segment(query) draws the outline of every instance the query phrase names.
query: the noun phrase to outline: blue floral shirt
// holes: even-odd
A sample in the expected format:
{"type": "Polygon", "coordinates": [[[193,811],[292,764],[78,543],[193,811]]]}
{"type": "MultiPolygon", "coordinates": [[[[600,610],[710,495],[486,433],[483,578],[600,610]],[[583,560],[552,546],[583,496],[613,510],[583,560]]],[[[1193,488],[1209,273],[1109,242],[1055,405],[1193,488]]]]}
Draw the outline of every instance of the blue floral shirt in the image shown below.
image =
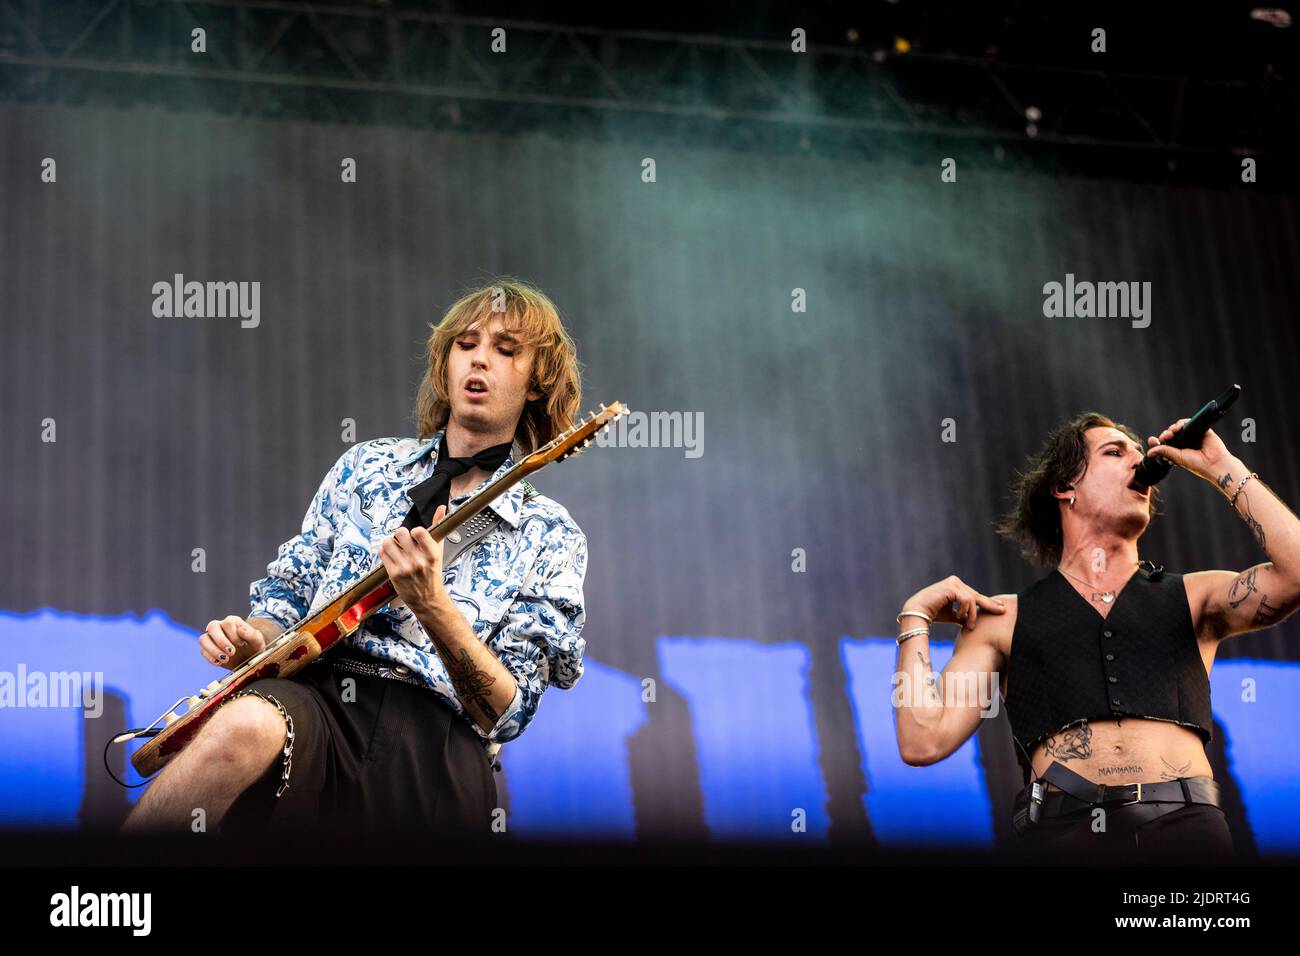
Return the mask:
{"type": "MultiPolygon", "coordinates": [[[[403,603],[370,616],[343,644],[412,670],[475,729],[493,756],[501,743],[517,738],[529,724],[548,685],[571,688],[583,674],[584,581],[587,561],[586,537],[564,507],[541,494],[527,497],[518,483],[489,505],[503,521],[444,568],[444,585],[481,642],[490,647],[516,680],[518,691],[494,727],[487,733],[462,708],[447,671],[421,624],[403,603]]],[[[412,504],[407,490],[433,474],[441,432],[425,443],[412,438],[382,438],[356,444],[340,457],[321,484],[304,517],[301,532],[280,546],[264,577],[250,584],[251,616],[272,619],[287,629],[334,599],[380,563],[378,552],[382,540],[400,528],[412,504]]],[[[515,462],[508,457],[492,478],[503,475],[515,462]]],[[[450,500],[452,511],[471,496],[466,493],[450,500]]]]}

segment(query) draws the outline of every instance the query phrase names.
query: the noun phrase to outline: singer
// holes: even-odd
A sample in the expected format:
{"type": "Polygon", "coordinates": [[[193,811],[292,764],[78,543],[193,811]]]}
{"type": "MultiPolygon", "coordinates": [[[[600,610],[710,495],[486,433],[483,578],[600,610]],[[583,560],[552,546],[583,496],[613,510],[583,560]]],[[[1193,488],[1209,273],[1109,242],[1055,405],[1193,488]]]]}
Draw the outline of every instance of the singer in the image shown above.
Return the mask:
{"type": "Polygon", "coordinates": [[[1178,862],[1228,860],[1233,848],[1204,746],[1213,734],[1208,676],[1221,640],[1277,624],[1300,606],[1300,519],[1209,429],[1198,447],[1181,449],[1167,445],[1189,419],[1180,419],[1142,446],[1135,432],[1098,413],[1084,413],[1056,428],[1012,486],[1014,505],[997,530],[1019,544],[1026,559],[1054,570],[1017,594],[984,595],[954,576],[924,587],[905,602],[899,616],[898,671],[912,686],[929,688],[923,698],[896,706],[899,754],[914,767],[931,764],[951,754],[979,727],[979,704],[952,701],[944,689],[948,676],[998,681],[1027,787],[1017,797],[1014,825],[1027,858],[1178,862]],[[1209,570],[1177,575],[1139,558],[1138,543],[1157,510],[1158,491],[1136,477],[1144,456],[1162,457],[1210,483],[1242,519],[1268,560],[1244,571],[1209,570]],[[940,675],[930,673],[928,635],[931,622],[961,623],[955,651],[940,675]]]}

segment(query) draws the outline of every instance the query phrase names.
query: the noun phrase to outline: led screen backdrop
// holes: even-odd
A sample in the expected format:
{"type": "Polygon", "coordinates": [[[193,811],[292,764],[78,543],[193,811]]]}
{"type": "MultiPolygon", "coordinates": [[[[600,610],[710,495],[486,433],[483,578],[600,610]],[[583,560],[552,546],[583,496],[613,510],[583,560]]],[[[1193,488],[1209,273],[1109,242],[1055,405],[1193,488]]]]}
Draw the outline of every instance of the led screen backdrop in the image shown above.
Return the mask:
{"type": "MultiPolygon", "coordinates": [[[[1219,433],[1293,508],[1300,499],[1294,373],[1300,300],[1295,199],[978,169],[941,182],[939,156],[909,155],[882,164],[677,147],[215,117],[181,112],[0,106],[0,294],[5,340],[0,405],[6,463],[0,507],[0,672],[103,672],[105,713],[89,721],[75,707],[0,709],[0,824],[111,827],[135,797],[108,780],[100,757],[108,734],[142,724],[216,675],[193,644],[208,619],[247,611],[247,588],[297,526],[322,476],[351,441],[414,433],[412,410],[426,330],[463,288],[511,274],[536,282],[560,305],[586,363],[584,407],[617,400],[694,425],[689,447],[604,447],[541,473],[535,484],[569,509],[589,537],[587,673],[573,692],[548,692],[533,727],[503,750],[502,792],[516,833],[628,839],[801,839],[993,846],[1008,839],[1008,805],[1019,779],[1003,714],[942,765],[912,769],[899,761],[888,702],[895,614],[908,594],[953,572],[986,593],[1021,590],[1040,574],[991,532],[1013,470],[1060,418],[1093,407],[1150,434],[1236,381],[1244,393],[1219,433]],[[1149,282],[1149,320],[1045,316],[1044,284],[1071,281],[1149,282]],[[182,281],[259,283],[256,317],[158,317],[154,285],[182,281]]],[[[1217,734],[1210,751],[1237,841],[1266,851],[1297,850],[1295,748],[1298,638],[1295,621],[1225,643],[1212,679],[1217,734]]],[[[1248,531],[1207,484],[1177,473],[1140,552],[1174,571],[1246,567],[1262,559],[1248,531]]]]}

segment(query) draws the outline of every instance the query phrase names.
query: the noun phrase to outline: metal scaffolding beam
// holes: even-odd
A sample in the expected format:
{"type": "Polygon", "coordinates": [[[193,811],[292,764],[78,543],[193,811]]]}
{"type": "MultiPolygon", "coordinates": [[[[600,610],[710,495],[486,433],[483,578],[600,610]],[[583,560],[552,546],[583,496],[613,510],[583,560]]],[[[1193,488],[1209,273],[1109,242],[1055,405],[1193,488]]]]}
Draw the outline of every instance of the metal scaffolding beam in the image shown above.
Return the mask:
{"type": "Polygon", "coordinates": [[[375,99],[426,100],[455,112],[478,103],[482,117],[516,106],[707,124],[750,124],[811,136],[829,133],[867,146],[880,134],[1156,152],[1163,156],[1289,155],[1297,153],[1297,96],[1285,80],[1223,81],[1005,62],[994,58],[920,53],[894,55],[809,40],[808,53],[793,53],[789,38],[756,39],[589,27],[464,15],[444,4],[442,10],[291,0],[113,0],[101,3],[37,0],[0,0],[0,95],[30,101],[95,96],[98,82],[129,84],[114,95],[145,100],[164,94],[169,81],[212,89],[246,88],[225,109],[262,116],[304,111],[366,122],[383,113],[375,99]],[[206,31],[206,53],[191,52],[191,30],[206,31]],[[494,31],[503,31],[507,52],[493,52],[494,31]]]}

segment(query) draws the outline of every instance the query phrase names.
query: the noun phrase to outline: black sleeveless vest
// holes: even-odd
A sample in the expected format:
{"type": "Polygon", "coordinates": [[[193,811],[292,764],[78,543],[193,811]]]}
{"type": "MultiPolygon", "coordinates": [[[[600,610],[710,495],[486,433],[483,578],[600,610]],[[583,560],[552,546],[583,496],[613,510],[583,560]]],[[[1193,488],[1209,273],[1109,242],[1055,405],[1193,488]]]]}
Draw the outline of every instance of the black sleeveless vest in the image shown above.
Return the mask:
{"type": "Polygon", "coordinates": [[[1058,569],[1018,593],[1018,613],[1008,665],[1006,707],[1027,784],[1033,747],[1044,738],[1079,720],[1137,716],[1171,721],[1197,730],[1206,743],[1213,737],[1209,681],[1198,647],[1182,577],[1145,562],[1116,596],[1108,617],[1103,618],[1058,569]]]}

